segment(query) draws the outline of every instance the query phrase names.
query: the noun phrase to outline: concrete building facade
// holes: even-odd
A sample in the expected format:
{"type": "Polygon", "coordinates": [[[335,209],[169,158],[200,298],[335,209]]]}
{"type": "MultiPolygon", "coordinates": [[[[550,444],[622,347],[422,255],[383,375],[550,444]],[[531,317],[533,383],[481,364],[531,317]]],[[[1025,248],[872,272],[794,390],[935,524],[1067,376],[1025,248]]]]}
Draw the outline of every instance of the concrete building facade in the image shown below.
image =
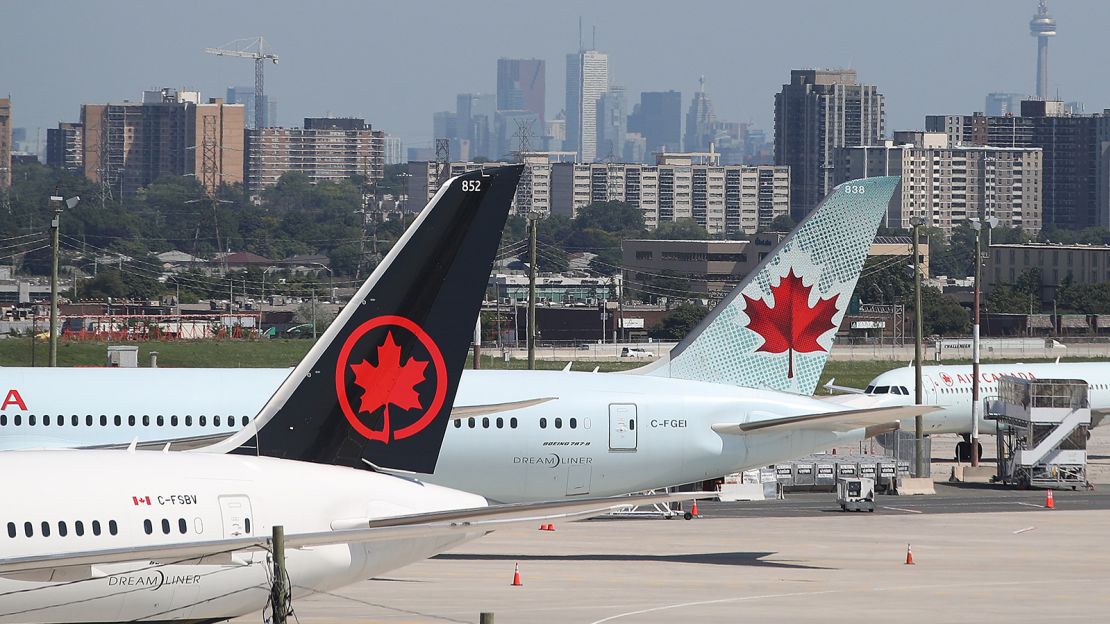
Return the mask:
{"type": "Polygon", "coordinates": [[[895,140],[886,140],[880,145],[838,148],[835,152],[836,183],[872,176],[897,175],[903,177],[890,202],[885,224],[893,228],[911,228],[911,217],[922,216],[928,225],[936,227],[949,234],[956,225],[977,217],[997,217],[1004,226],[1021,228],[1033,234],[1039,232],[1041,224],[1042,197],[1041,193],[1042,151],[1038,148],[1003,148],[968,145],[950,145],[944,133],[895,133],[895,140]]]}
{"type": "Polygon", "coordinates": [[[791,167],[791,216],[798,221],[811,211],[835,185],[838,178],[834,162],[834,150],[840,147],[878,144],[885,136],[885,99],[875,86],[858,84],[855,69],[826,70],[791,70],[791,79],[775,97],[774,164],[791,167]]]}
{"type": "Polygon", "coordinates": [[[356,176],[364,176],[371,185],[384,177],[385,145],[385,132],[375,130],[361,118],[305,118],[303,128],[267,128],[249,131],[247,135],[248,160],[246,170],[247,186],[250,193],[256,195],[266,188],[275,185],[282,175],[289,172],[303,173],[314,182],[343,180],[356,176]]]}
{"type": "Polygon", "coordinates": [[[1110,246],[1100,245],[1069,245],[1045,243],[1030,243],[1026,244],[1001,244],[988,246],[987,259],[983,270],[984,292],[990,292],[995,286],[1014,284],[1026,270],[1035,269],[1040,270],[1041,282],[1040,301],[1034,303],[1034,312],[1039,311],[1042,305],[1051,305],[1060,286],[1066,282],[1078,285],[1095,285],[1110,282],[1110,246]]]}
{"type": "Polygon", "coordinates": [[[60,122],[57,128],[51,128],[47,130],[47,165],[56,168],[80,175],[84,174],[83,128],[81,123],[60,122]]]}
{"type": "Polygon", "coordinates": [[[121,196],[129,196],[163,176],[195,175],[200,183],[210,190],[225,184],[241,183],[243,179],[243,161],[244,105],[226,105],[222,99],[214,98],[202,103],[198,92],[163,90],[144,92],[142,101],[83,105],[81,113],[83,164],[85,176],[95,182],[102,182],[121,196]]]}

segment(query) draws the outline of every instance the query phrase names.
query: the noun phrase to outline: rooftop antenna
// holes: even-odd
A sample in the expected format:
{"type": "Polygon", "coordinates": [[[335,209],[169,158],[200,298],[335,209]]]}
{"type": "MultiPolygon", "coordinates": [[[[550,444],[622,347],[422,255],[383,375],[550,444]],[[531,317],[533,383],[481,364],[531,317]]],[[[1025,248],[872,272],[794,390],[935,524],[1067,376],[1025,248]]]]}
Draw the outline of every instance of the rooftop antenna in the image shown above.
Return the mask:
{"type": "Polygon", "coordinates": [[[595,50],[597,49],[596,42],[596,25],[592,26],[592,45],[591,49],[595,50]]]}
{"type": "Polygon", "coordinates": [[[579,20],[578,34],[579,44],[579,52],[584,51],[583,38],[583,27],[582,18],[580,15],[579,20]]]}

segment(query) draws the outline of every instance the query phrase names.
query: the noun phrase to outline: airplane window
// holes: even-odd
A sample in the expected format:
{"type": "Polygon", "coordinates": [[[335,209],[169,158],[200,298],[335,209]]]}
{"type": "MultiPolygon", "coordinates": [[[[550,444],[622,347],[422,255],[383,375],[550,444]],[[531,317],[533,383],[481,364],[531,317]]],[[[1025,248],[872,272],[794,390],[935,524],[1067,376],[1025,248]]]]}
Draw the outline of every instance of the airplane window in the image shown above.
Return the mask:
{"type": "Polygon", "coordinates": [[[249,417],[247,416],[242,416],[241,419],[241,425],[242,427],[246,427],[248,425],[249,421],[249,417]]]}
{"type": "Polygon", "coordinates": [[[865,390],[866,395],[867,394],[871,394],[874,392],[874,388],[876,388],[872,385],[868,385],[865,390]]]}
{"type": "Polygon", "coordinates": [[[545,418],[540,418],[539,423],[541,429],[546,429],[547,425],[547,419],[545,418]]]}
{"type": "Polygon", "coordinates": [[[31,522],[24,522],[24,528],[25,536],[29,538],[33,536],[33,526],[31,522]]]}
{"type": "Polygon", "coordinates": [[[164,534],[169,534],[171,530],[171,526],[168,519],[162,518],[161,524],[162,530],[164,534]]]}
{"type": "Polygon", "coordinates": [[[36,423],[36,416],[32,414],[33,415],[29,415],[28,420],[28,424],[33,427],[36,423]]]}
{"type": "Polygon", "coordinates": [[[79,521],[75,521],[74,526],[75,532],[77,536],[84,536],[84,526],[83,522],[78,520],[79,521]]]}
{"type": "Polygon", "coordinates": [[[113,536],[117,535],[118,531],[118,526],[115,520],[110,520],[108,524],[109,532],[113,536]]]}
{"type": "Polygon", "coordinates": [[[72,415],[71,418],[71,425],[74,426],[78,426],[79,424],[79,417],[76,415],[72,415]]]}
{"type": "Polygon", "coordinates": [[[49,426],[51,422],[50,416],[48,415],[44,415],[43,418],[43,425],[45,426],[49,426]]]}
{"type": "Polygon", "coordinates": [[[7,416],[3,414],[0,414],[0,426],[6,426],[7,424],[7,416]]]}
{"type": "Polygon", "coordinates": [[[207,422],[207,418],[205,415],[201,415],[198,419],[199,426],[203,427],[206,426],[207,422]]]}
{"type": "Polygon", "coordinates": [[[114,425],[117,427],[121,426],[122,422],[121,416],[117,414],[114,418],[114,425]]]}
{"type": "Polygon", "coordinates": [[[245,531],[247,534],[251,534],[251,522],[250,518],[245,518],[244,521],[244,525],[245,531]]]}
{"type": "Polygon", "coordinates": [[[569,421],[569,426],[572,430],[573,429],[577,428],[577,422],[576,418],[570,418],[569,421]]]}
{"type": "Polygon", "coordinates": [[[488,417],[483,417],[482,422],[482,427],[485,428],[489,428],[490,424],[490,421],[488,417]]]}
{"type": "Polygon", "coordinates": [[[164,416],[160,415],[158,415],[156,421],[158,426],[160,427],[164,426],[165,423],[164,416]]]}
{"type": "Polygon", "coordinates": [[[191,415],[186,415],[185,418],[184,423],[185,421],[185,426],[188,427],[192,425],[192,419],[191,415]]]}
{"type": "Polygon", "coordinates": [[[101,524],[97,519],[91,522],[92,530],[94,536],[99,536],[101,533],[101,524]]]}
{"type": "Polygon", "coordinates": [[[103,427],[107,425],[107,418],[105,415],[101,415],[100,418],[100,426],[103,427]]]}
{"type": "Polygon", "coordinates": [[[234,428],[235,426],[235,420],[234,416],[228,416],[227,419],[227,424],[230,428],[234,428]]]}
{"type": "Polygon", "coordinates": [[[64,537],[68,535],[68,529],[65,521],[58,521],[58,532],[59,536],[64,537]]]}
{"type": "Polygon", "coordinates": [[[17,415],[14,416],[13,421],[15,426],[20,426],[21,422],[21,416],[17,414],[17,415]]]}
{"type": "Polygon", "coordinates": [[[460,428],[462,427],[462,423],[461,419],[454,419],[454,424],[455,428],[460,428]]]}
{"type": "Polygon", "coordinates": [[[150,519],[144,519],[144,530],[147,535],[151,535],[153,532],[153,527],[152,523],[150,519]]]}
{"type": "Polygon", "coordinates": [[[143,415],[142,418],[142,422],[143,426],[149,426],[150,424],[150,419],[149,415],[143,415]]]}
{"type": "Polygon", "coordinates": [[[510,427],[514,429],[518,427],[518,422],[516,417],[511,417],[509,423],[510,423],[510,427]]]}
{"type": "Polygon", "coordinates": [[[87,426],[91,427],[93,424],[93,416],[91,415],[86,415],[86,419],[85,421],[87,426]]]}
{"type": "Polygon", "coordinates": [[[172,415],[170,419],[171,426],[173,427],[177,427],[178,425],[178,418],[176,415],[172,415]]]}
{"type": "Polygon", "coordinates": [[[183,518],[179,518],[178,525],[179,533],[184,534],[187,532],[187,521],[183,518]]]}
{"type": "Polygon", "coordinates": [[[469,419],[468,417],[468,427],[473,429],[476,425],[476,420],[474,417],[470,417],[469,419]]]}
{"type": "Polygon", "coordinates": [[[16,526],[14,522],[7,522],[7,531],[10,538],[15,538],[17,534],[16,526]]]}
{"type": "Polygon", "coordinates": [[[45,537],[49,537],[51,532],[50,525],[46,520],[41,523],[41,534],[45,537]]]}
{"type": "Polygon", "coordinates": [[[554,427],[558,429],[562,427],[562,419],[558,417],[557,416],[554,420],[554,427]]]}
{"type": "Polygon", "coordinates": [[[213,417],[213,425],[217,427],[220,426],[221,422],[221,418],[218,414],[213,417]]]}
{"type": "Polygon", "coordinates": [[[499,429],[503,428],[504,424],[504,421],[502,417],[498,417],[497,419],[496,417],[496,427],[499,429]]]}

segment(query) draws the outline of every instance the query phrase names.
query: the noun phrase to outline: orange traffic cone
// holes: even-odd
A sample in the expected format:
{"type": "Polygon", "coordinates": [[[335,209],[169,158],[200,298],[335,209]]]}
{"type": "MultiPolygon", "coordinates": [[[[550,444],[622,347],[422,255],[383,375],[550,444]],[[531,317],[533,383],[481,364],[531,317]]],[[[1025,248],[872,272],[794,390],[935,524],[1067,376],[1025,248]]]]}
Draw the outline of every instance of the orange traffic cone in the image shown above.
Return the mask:
{"type": "Polygon", "coordinates": [[[1054,496],[1053,491],[1051,488],[1046,491],[1045,508],[1048,509],[1055,509],[1054,500],[1054,496]]]}
{"type": "Polygon", "coordinates": [[[915,565],[913,558],[911,545],[907,543],[907,552],[906,556],[905,565],[915,565]]]}
{"type": "Polygon", "coordinates": [[[697,505],[697,500],[695,499],[692,504],[691,513],[693,517],[700,517],[700,516],[697,505]]]}
{"type": "Polygon", "coordinates": [[[522,586],[523,584],[520,577],[519,568],[519,563],[516,563],[514,569],[514,575],[512,583],[512,586],[522,586]]]}
{"type": "Polygon", "coordinates": [[[547,530],[546,526],[548,525],[542,523],[541,524],[538,530],[542,531],[546,531],[547,530]]]}
{"type": "Polygon", "coordinates": [[[548,522],[546,531],[555,531],[555,528],[553,524],[548,522]]]}

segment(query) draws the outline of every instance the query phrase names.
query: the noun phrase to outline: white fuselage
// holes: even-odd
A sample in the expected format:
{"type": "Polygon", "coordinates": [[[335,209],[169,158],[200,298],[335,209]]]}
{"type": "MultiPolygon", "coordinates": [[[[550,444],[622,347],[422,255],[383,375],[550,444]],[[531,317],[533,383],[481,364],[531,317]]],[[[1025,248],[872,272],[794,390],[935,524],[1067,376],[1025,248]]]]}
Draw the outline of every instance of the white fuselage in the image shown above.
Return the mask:
{"type": "MultiPolygon", "coordinates": [[[[538,405],[449,423],[435,474],[424,477],[431,482],[476,493],[500,502],[551,500],[571,496],[606,496],[710,479],[863,438],[863,429],[847,433],[796,430],[763,434],[721,435],[709,428],[715,424],[834,411],[842,408],[811,397],[684,380],[644,376],[550,371],[465,371],[455,402],[459,406],[484,405],[556,397],[538,405]]],[[[0,369],[0,382],[18,390],[26,410],[9,403],[0,413],[0,449],[84,446],[179,438],[236,430],[257,411],[289,371],[283,370],[211,369],[23,369],[0,369]]]]}
{"type": "MultiPolygon", "coordinates": [[[[923,366],[923,404],[939,406],[942,410],[924,415],[926,435],[948,433],[966,434],[971,431],[972,369],[970,365],[923,366]]],[[[1092,410],[1110,408],[1110,363],[1093,362],[992,364],[980,366],[980,401],[997,400],[998,380],[1005,375],[1028,379],[1064,378],[1086,381],[1089,385],[1089,400],[1092,410]]],[[[914,403],[914,370],[911,365],[882,373],[869,382],[866,392],[884,405],[909,405],[914,403]]],[[[985,419],[986,409],[980,409],[979,431],[983,433],[995,433],[995,421],[985,419]]]]}
{"type": "MultiPolygon", "coordinates": [[[[282,525],[287,535],[354,527],[375,518],[431,511],[485,506],[482,497],[371,472],[268,458],[188,453],[56,450],[0,453],[0,542],[4,559],[91,550],[141,547],[254,535],[269,535],[274,525],[282,525]]],[[[220,619],[260,611],[269,600],[271,564],[266,553],[245,553],[208,564],[188,563],[154,565],[149,561],[66,568],[47,574],[0,576],[0,622],[50,621],[77,622],[220,619]]],[[[398,539],[361,544],[344,544],[288,550],[287,565],[294,596],[339,587],[426,558],[481,534],[477,533],[448,537],[398,539]]]]}

